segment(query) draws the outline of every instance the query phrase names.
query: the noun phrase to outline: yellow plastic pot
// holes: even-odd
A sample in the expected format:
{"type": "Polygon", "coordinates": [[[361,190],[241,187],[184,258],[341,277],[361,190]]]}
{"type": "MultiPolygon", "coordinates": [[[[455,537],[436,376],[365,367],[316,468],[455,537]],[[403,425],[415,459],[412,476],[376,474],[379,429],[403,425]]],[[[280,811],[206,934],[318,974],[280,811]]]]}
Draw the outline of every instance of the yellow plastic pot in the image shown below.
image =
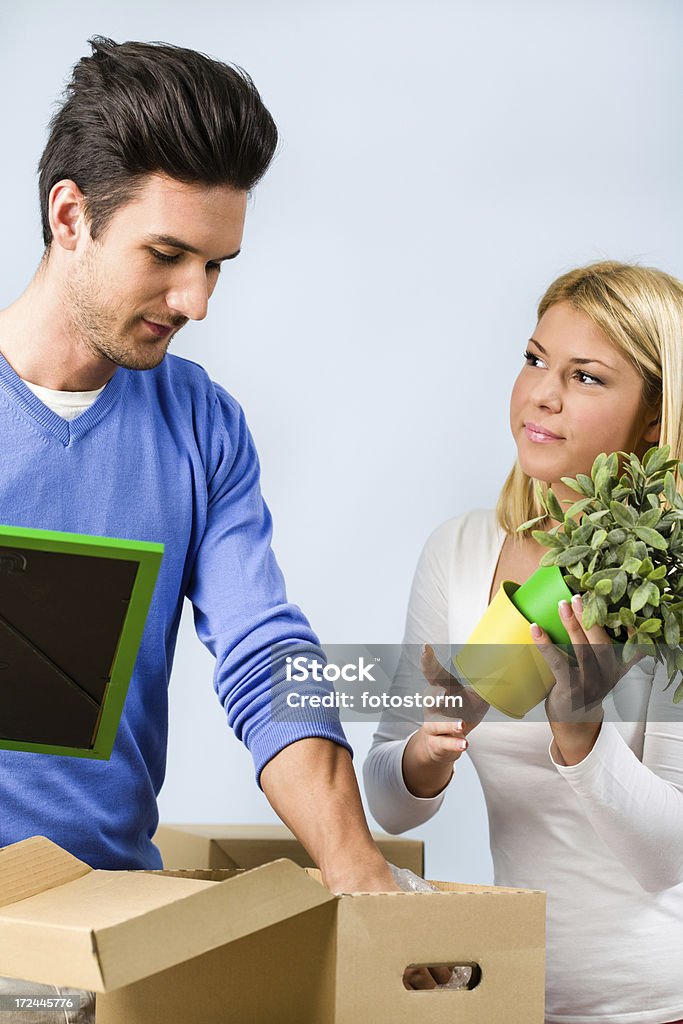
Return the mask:
{"type": "Polygon", "coordinates": [[[504,581],[465,645],[454,658],[454,664],[460,677],[468,682],[474,691],[493,707],[512,718],[521,719],[531,709],[546,698],[555,681],[553,673],[534,644],[530,634],[530,623],[514,604],[512,598],[519,585],[511,581],[504,581]]]}

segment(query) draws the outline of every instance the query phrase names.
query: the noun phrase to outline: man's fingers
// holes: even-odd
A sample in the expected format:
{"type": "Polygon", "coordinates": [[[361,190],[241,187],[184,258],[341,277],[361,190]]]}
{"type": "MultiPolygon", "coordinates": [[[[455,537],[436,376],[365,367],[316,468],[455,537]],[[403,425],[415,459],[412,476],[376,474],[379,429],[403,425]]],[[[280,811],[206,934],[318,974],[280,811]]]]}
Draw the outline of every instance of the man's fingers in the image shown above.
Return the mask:
{"type": "Polygon", "coordinates": [[[438,985],[447,984],[450,979],[452,973],[452,969],[446,966],[442,967],[438,966],[432,967],[415,967],[406,969],[403,976],[403,981],[404,987],[409,989],[424,990],[433,989],[438,985]]]}
{"type": "Polygon", "coordinates": [[[434,989],[437,983],[427,968],[415,968],[406,968],[403,977],[403,984],[406,989],[421,990],[434,989]]]}

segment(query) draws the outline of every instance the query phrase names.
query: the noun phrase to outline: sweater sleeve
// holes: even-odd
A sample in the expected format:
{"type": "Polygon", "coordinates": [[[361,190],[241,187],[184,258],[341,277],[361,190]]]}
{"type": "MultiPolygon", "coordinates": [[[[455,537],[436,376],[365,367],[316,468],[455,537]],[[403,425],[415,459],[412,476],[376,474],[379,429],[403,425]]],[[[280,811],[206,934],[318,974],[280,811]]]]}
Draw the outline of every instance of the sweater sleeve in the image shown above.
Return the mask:
{"type": "MultiPolygon", "coordinates": [[[[435,530],[426,542],[418,562],[410,594],[402,652],[390,692],[401,697],[421,691],[428,685],[419,670],[420,651],[425,642],[435,646],[448,644],[448,583],[456,520],[450,520],[435,530]]],[[[408,712],[405,701],[400,707],[383,713],[364,766],[364,783],[371,813],[382,828],[393,834],[417,827],[431,818],[440,809],[445,793],[430,798],[418,798],[407,789],[402,772],[403,753],[410,736],[421,726],[422,719],[419,711],[408,712]]]]}
{"type": "Polygon", "coordinates": [[[613,722],[604,722],[593,749],[581,763],[572,766],[553,764],[575,793],[595,831],[645,891],[656,893],[683,883],[683,704],[672,703],[673,686],[665,691],[666,675],[662,666],[656,666],[648,706],[641,759],[635,755],[613,722]]]}
{"type": "MultiPolygon", "coordinates": [[[[214,687],[235,733],[251,752],[255,764],[257,784],[264,765],[288,744],[307,737],[322,737],[350,749],[335,709],[307,707],[302,711],[290,711],[285,704],[285,655],[297,653],[324,661],[317,638],[301,609],[287,601],[284,581],[271,547],[272,521],[260,491],[260,469],[256,450],[241,408],[222,388],[214,384],[216,399],[206,463],[207,510],[206,523],[195,557],[186,594],[193,604],[196,633],[216,659],[214,687]]],[[[311,683],[297,691],[323,696],[330,691],[328,683],[311,683]]]]}

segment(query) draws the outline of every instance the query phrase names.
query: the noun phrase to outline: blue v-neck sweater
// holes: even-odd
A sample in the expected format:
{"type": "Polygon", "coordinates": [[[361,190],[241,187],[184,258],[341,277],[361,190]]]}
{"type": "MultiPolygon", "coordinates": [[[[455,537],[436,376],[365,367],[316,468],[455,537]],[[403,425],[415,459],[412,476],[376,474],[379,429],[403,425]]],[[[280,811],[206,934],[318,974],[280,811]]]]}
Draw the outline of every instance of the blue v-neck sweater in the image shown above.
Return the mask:
{"type": "Polygon", "coordinates": [[[327,710],[307,712],[305,722],[283,722],[270,715],[271,644],[318,643],[302,611],[287,601],[283,579],[271,549],[271,518],[260,494],[258,458],[240,406],[198,364],[169,354],[156,369],[143,372],[118,368],[91,408],[70,422],[43,405],[0,355],[0,524],[160,542],[165,550],[113,753],[109,761],[0,750],[0,846],[37,834],[45,835],[94,867],[115,869],[159,867],[161,858],[151,840],[158,822],[156,799],[164,779],[167,747],[168,684],[184,597],[191,599],[198,636],[216,658],[214,686],[232,728],[252,753],[257,772],[286,745],[305,736],[322,736],[348,747],[338,721],[327,710]]]}

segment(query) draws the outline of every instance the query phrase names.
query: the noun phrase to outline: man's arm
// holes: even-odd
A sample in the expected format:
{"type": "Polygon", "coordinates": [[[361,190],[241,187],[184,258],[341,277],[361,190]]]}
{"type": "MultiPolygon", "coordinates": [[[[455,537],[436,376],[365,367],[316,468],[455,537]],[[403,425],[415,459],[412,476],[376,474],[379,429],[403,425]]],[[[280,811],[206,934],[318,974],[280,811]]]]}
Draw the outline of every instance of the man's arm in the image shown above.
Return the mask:
{"type": "Polygon", "coordinates": [[[324,882],[333,892],[392,890],[398,888],[384,859],[371,837],[362,806],[356,778],[348,751],[334,742],[320,738],[305,738],[289,744],[264,766],[260,779],[262,788],[277,814],[295,834],[322,872],[324,882]]]}

